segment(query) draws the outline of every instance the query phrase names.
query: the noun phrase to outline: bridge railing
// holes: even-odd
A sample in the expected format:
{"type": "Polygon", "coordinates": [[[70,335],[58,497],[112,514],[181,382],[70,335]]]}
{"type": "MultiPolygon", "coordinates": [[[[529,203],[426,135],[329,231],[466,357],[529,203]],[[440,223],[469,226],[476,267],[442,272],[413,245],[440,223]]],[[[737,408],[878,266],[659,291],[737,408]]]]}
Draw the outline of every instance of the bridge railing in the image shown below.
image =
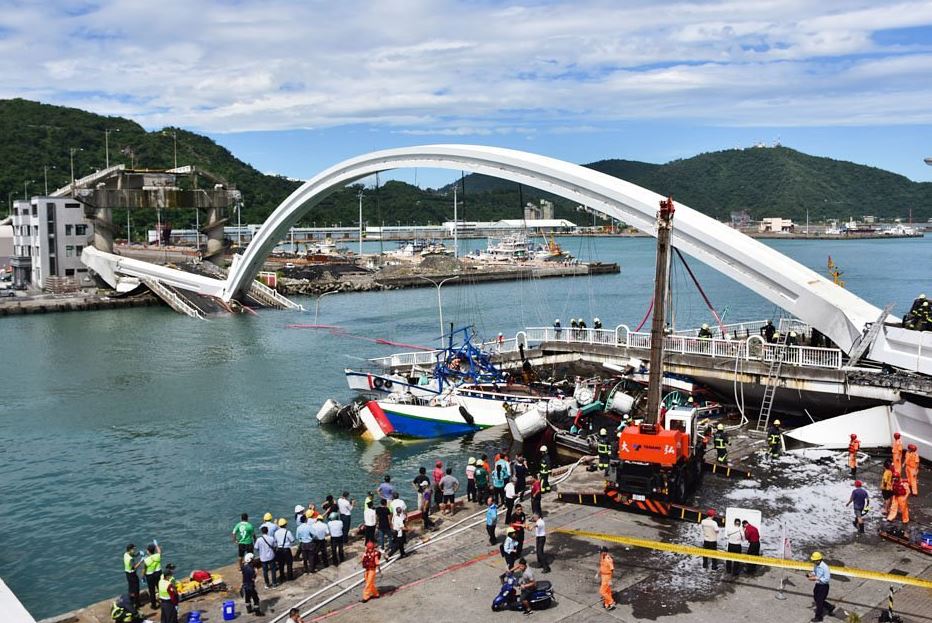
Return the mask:
{"type": "MultiPolygon", "coordinates": [[[[767,320],[760,320],[758,321],[750,321],[726,324],[721,327],[710,323],[709,328],[714,338],[722,338],[722,329],[723,327],[727,338],[741,340],[756,335],[760,335],[761,331],[766,324],[767,320]]],[[[697,337],[699,328],[676,330],[672,335],[677,335],[697,337]]]]}

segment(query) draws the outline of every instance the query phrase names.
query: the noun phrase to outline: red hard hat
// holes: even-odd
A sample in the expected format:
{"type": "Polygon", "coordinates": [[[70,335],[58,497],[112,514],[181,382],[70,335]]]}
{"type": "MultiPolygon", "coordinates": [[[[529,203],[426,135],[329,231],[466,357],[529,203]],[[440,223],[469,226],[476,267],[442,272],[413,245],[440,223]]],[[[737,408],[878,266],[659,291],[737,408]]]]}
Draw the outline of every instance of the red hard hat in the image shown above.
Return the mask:
{"type": "Polygon", "coordinates": [[[900,439],[901,435],[899,432],[895,432],[893,436],[894,436],[895,439],[900,439]]]}
{"type": "Polygon", "coordinates": [[[860,487],[863,485],[862,481],[858,480],[857,479],[854,483],[855,488],[856,487],[860,487]]]}
{"type": "Polygon", "coordinates": [[[716,516],[717,513],[715,509],[709,509],[707,512],[707,516],[712,517],[716,516]]]}
{"type": "Polygon", "coordinates": [[[856,439],[857,437],[857,435],[853,433],[849,435],[851,439],[856,439]]]}
{"type": "Polygon", "coordinates": [[[892,477],[895,479],[900,479],[900,475],[899,472],[895,471],[892,472],[892,477]]]}
{"type": "Polygon", "coordinates": [[[914,444],[908,444],[907,449],[910,451],[915,451],[917,450],[917,446],[914,444]]]}

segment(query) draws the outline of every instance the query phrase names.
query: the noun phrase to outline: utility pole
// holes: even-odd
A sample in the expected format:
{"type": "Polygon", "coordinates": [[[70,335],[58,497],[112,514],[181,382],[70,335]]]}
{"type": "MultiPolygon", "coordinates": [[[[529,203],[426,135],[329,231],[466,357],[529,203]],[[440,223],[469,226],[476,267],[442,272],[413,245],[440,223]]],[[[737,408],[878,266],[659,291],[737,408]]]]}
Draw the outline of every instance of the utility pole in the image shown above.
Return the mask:
{"type": "Polygon", "coordinates": [[[363,252],[363,236],[362,205],[363,193],[361,188],[357,196],[358,200],[359,222],[359,232],[358,251],[358,255],[361,259],[363,252]]]}
{"type": "Polygon", "coordinates": [[[657,216],[657,245],[653,313],[652,317],[647,409],[644,422],[652,424],[658,421],[662,393],[663,373],[663,352],[665,336],[665,313],[668,278],[673,214],[675,210],[673,201],[672,197],[661,201],[657,216]]]}
{"type": "Polygon", "coordinates": [[[107,128],[109,129],[105,129],[105,168],[110,168],[109,159],[109,137],[110,133],[115,131],[119,133],[119,129],[111,129],[107,128]]]}
{"type": "MultiPolygon", "coordinates": [[[[454,215],[453,231],[454,245],[454,258],[458,258],[458,222],[457,199],[457,186],[455,182],[454,187],[454,197],[453,201],[454,215]]],[[[442,340],[442,330],[441,332],[441,342],[442,340]]],[[[439,296],[439,287],[438,289],[438,298],[439,296]]]]}
{"type": "Polygon", "coordinates": [[[70,154],[71,183],[71,191],[72,197],[74,194],[75,175],[74,168],[74,156],[76,152],[80,150],[80,148],[71,147],[69,150],[70,154]]]}
{"type": "MultiPolygon", "coordinates": [[[[44,184],[45,196],[48,196],[48,180],[47,173],[49,168],[48,164],[43,166],[44,174],[44,184]]],[[[55,168],[54,166],[50,168],[55,168]]]]}

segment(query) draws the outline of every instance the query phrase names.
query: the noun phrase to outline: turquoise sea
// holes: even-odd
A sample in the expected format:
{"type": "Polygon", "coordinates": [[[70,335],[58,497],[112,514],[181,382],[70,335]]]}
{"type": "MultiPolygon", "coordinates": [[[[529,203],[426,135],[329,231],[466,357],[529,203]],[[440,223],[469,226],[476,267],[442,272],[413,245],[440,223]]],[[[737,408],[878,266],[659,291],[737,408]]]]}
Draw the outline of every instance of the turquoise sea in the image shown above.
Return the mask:
{"type": "MultiPolygon", "coordinates": [[[[234,561],[228,534],[242,511],[257,519],[266,511],[288,517],[293,507],[348,488],[358,500],[388,472],[404,483],[439,457],[461,470],[470,455],[504,445],[504,432],[490,430],[470,438],[384,446],[318,428],[312,415],[326,398],[350,399],[342,370],[396,350],[370,341],[373,337],[429,346],[437,344],[437,291],[428,289],[327,296],[320,303],[320,322],[345,328],[345,335],[286,326],[313,321],[314,299],[301,300],[311,313],[268,311],[252,316],[193,321],[162,308],[41,315],[0,319],[0,514],[7,528],[0,532],[0,574],[38,619],[112,596],[125,589],[120,557],[128,541],[141,546],[156,538],[182,573],[234,561]]],[[[526,326],[549,326],[557,316],[567,325],[570,317],[601,318],[607,328],[622,322],[636,327],[646,312],[652,290],[654,241],[646,238],[563,238],[560,244],[581,259],[620,262],[620,275],[462,286],[453,281],[442,288],[444,318],[456,325],[474,324],[483,336],[509,335],[526,326]]],[[[842,269],[848,288],[878,306],[894,301],[900,314],[921,290],[932,294],[932,237],[927,239],[838,241],[777,240],[767,243],[824,275],[829,254],[842,269]]],[[[732,321],[779,317],[779,308],[693,260],[689,262],[714,304],[732,321]]],[[[677,327],[695,326],[712,318],[681,266],[673,272],[677,327]]],[[[464,249],[477,247],[481,241],[461,241],[464,249]]]]}

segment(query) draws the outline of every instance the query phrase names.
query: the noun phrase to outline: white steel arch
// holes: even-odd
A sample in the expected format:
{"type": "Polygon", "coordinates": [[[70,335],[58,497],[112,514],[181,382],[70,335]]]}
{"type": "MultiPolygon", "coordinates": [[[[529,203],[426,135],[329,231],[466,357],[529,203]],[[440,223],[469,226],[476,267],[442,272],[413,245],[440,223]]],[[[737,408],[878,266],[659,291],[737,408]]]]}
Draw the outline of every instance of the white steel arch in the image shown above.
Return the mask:
{"type": "MultiPolygon", "coordinates": [[[[228,301],[249,285],[272,249],[294,223],[328,195],[348,184],[378,172],[400,168],[437,168],[469,171],[509,180],[541,189],[577,202],[656,236],[655,218],[661,195],[620,179],[574,164],[522,151],[484,146],[450,144],[421,146],[378,151],[344,161],[322,172],[306,182],[281,203],[258,232],[242,256],[235,256],[222,297],[228,301]]],[[[881,310],[802,265],[765,245],[680,203],[676,203],[673,233],[673,245],[730,277],[822,332],[847,352],[862,334],[865,324],[878,320],[881,310]]]]}

